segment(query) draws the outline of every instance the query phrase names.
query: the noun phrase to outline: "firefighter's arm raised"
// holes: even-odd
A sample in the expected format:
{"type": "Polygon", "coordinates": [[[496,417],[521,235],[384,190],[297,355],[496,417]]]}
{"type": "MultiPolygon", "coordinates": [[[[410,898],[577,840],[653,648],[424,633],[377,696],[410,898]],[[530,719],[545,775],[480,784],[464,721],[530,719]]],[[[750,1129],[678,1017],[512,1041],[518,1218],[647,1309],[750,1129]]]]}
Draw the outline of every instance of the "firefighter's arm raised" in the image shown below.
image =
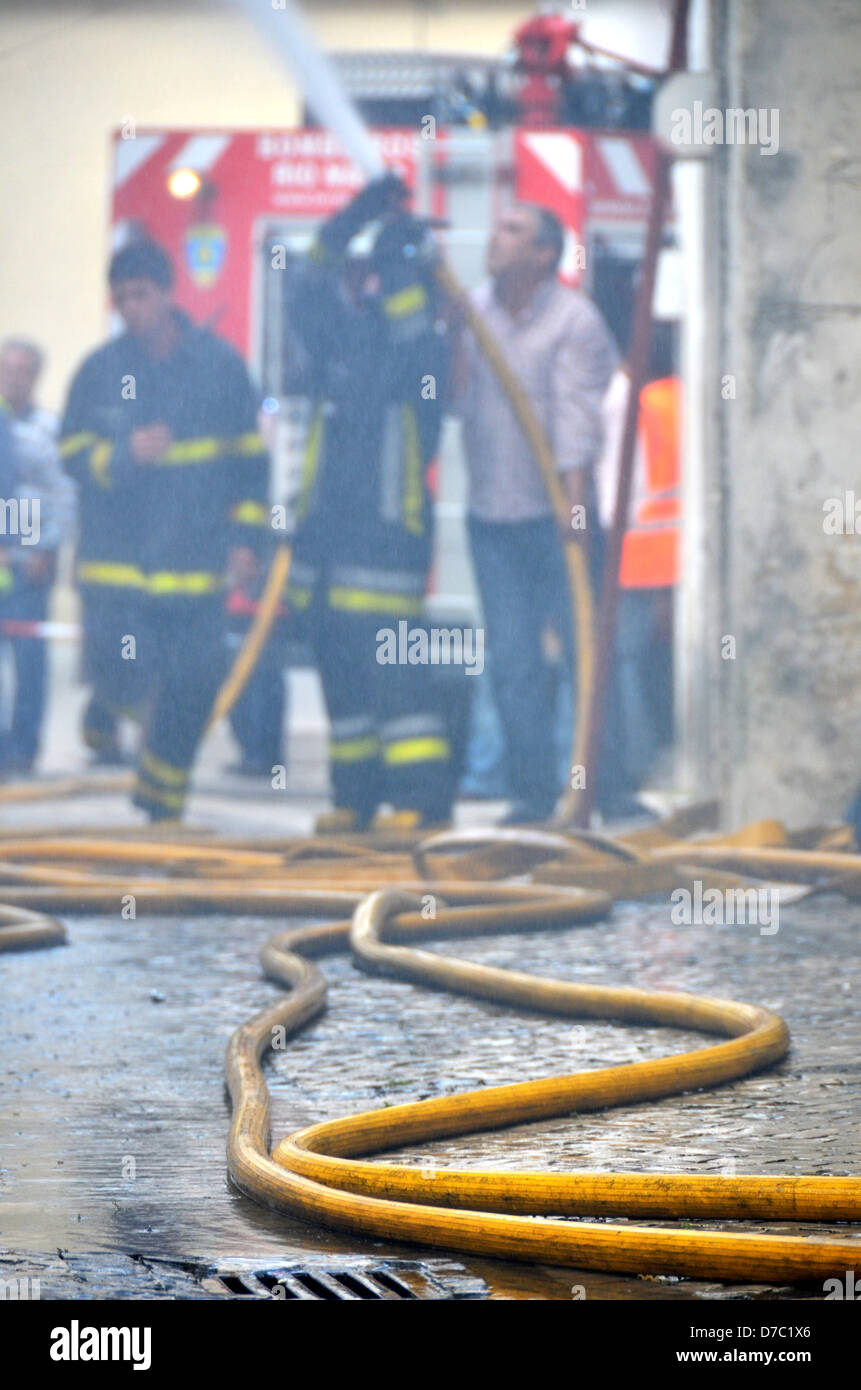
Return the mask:
{"type": "Polygon", "coordinates": [[[319,258],[342,257],[351,239],[369,223],[399,210],[403,205],[408,196],[408,191],[402,181],[394,174],[388,173],[369,183],[343,208],[324,223],[311,253],[319,258]]]}
{"type": "Polygon", "coordinates": [[[394,175],[387,175],[368,185],[344,208],[323,223],[309,251],[302,271],[288,289],[288,317],[291,331],[300,341],[307,356],[307,394],[314,395],[332,357],[342,345],[345,325],[351,313],[342,278],[345,254],[350,240],[368,223],[400,206],[407,194],[405,187],[394,175]]]}

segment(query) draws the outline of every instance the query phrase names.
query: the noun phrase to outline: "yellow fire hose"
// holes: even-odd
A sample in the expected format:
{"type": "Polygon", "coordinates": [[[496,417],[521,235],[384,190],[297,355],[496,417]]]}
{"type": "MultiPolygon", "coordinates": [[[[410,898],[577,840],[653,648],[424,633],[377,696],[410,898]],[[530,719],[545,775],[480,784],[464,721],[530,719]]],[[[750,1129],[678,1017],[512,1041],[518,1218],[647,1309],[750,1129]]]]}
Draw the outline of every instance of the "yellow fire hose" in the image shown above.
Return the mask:
{"type": "Polygon", "coordinates": [[[452,832],[386,853],[362,837],[331,845],[273,838],[259,849],[183,834],[168,842],[0,834],[0,949],[59,941],[63,928],[49,912],[116,912],[121,895],[133,893],[142,912],[241,911],[246,914],[336,916],[339,920],[281,931],[262,948],[263,971],[289,990],[285,998],[239,1027],[229,1044],[225,1069],[235,1112],[228,1145],[228,1169],[235,1184],[255,1200],[319,1223],[367,1235],[507,1258],[631,1273],[670,1273],[710,1279],[802,1281],[838,1274],[857,1263],[858,1240],[684,1229],[573,1220],[591,1216],[665,1220],[854,1221],[861,1219],[861,1177],[708,1177],[673,1174],[521,1173],[411,1167],[368,1158],[392,1147],[660,1097],[735,1080],[776,1062],[788,1049],[787,1025],[777,1015],[756,1006],[688,994],[587,986],[484,966],[415,947],[416,939],[562,927],[594,921],[639,881],[662,890],[700,878],[705,886],[750,881],[726,876],[758,872],[815,889],[859,881],[861,855],[840,850],[849,834],[818,836],[823,848],[797,848],[779,825],[771,821],[729,838],[679,842],[668,825],[618,838],[553,832],[452,832]],[[698,1029],[725,1039],[684,1054],[394,1106],[312,1126],[269,1148],[269,1098],[260,1062],[279,1028],[292,1035],[325,1008],[326,980],[311,958],[350,948],[359,966],[438,988],[559,1015],[698,1029]],[[515,865],[518,883],[498,881],[505,861],[515,865]]]}
{"type": "Polygon", "coordinates": [[[208,728],[228,715],[243,691],[256,666],[275,619],[288,580],[291,560],[290,545],[284,544],[278,548],[270,566],[263,592],[252,622],[229,673],[218,693],[208,720],[208,728]]]}

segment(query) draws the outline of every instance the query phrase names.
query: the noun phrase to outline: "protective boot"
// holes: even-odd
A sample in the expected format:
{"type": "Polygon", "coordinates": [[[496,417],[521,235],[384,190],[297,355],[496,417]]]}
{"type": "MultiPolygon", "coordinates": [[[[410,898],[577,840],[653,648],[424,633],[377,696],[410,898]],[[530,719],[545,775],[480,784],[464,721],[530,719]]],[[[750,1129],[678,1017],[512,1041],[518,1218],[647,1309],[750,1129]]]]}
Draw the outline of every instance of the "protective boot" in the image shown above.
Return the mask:
{"type": "Polygon", "coordinates": [[[331,811],[325,812],[317,817],[314,824],[314,834],[320,836],[346,834],[353,833],[361,828],[358,814],[353,808],[335,807],[331,811]]]}
{"type": "Polygon", "coordinates": [[[422,831],[429,833],[439,832],[450,827],[451,821],[440,819],[430,819],[419,810],[402,808],[389,811],[378,811],[372,819],[370,830],[381,833],[422,831]]]}

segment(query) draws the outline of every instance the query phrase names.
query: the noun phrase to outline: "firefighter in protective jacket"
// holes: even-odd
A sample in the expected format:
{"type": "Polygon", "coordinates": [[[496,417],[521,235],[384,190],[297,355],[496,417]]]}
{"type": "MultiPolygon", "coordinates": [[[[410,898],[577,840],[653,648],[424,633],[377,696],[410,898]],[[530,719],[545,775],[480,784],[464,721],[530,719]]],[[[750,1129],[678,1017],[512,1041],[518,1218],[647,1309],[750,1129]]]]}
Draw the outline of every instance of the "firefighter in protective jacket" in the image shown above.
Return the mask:
{"type": "Polygon", "coordinates": [[[291,293],[287,319],[305,354],[305,391],[313,404],[299,496],[289,599],[293,612],[305,616],[323,684],[330,721],[330,767],[336,809],[318,822],[318,830],[362,829],[377,812],[376,824],[411,825],[442,821],[449,815],[453,789],[451,747],[443,702],[426,669],[378,664],[379,633],[405,619],[421,622],[432,549],[432,507],[426,476],[437,447],[447,375],[448,345],[438,324],[427,226],[403,211],[405,187],[391,174],[371,184],[323,226],[291,293]],[[351,292],[346,256],[348,243],[367,223],[383,220],[370,257],[351,292]],[[378,812],[386,803],[394,810],[385,817],[378,812]]]}
{"type": "Polygon", "coordinates": [[[109,274],[113,303],[128,330],[86,358],[72,382],[61,432],[61,452],[80,489],[80,531],[76,574],[83,600],[86,666],[94,695],[85,730],[92,744],[120,712],[142,716],[145,728],[133,801],[154,819],[179,817],[183,808],[191,765],[224,669],[224,587],[228,569],[246,578],[258,568],[268,535],[268,457],[256,426],[257,402],[242,360],[226,342],[194,325],[172,303],[173,266],[165,252],[152,242],[135,242],[121,249],[112,258],[109,274]]]}

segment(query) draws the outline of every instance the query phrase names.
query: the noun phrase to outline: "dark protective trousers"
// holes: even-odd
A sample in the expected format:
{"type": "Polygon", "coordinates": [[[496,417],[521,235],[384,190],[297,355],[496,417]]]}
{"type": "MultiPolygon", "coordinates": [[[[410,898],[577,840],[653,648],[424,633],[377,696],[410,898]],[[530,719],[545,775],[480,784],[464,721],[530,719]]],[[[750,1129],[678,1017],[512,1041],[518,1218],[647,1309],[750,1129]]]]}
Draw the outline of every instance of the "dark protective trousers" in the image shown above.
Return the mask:
{"type": "Polygon", "coordinates": [[[319,585],[308,613],[307,636],[313,647],[323,687],[330,723],[330,769],[336,806],[356,811],[360,824],[366,824],[380,804],[389,803],[394,809],[418,810],[429,822],[447,819],[454,793],[454,765],[444,689],[427,666],[378,662],[381,630],[398,628],[399,615],[345,611],[330,606],[325,585],[319,585]]]}
{"type": "MultiPolygon", "coordinates": [[[[257,665],[229,716],[233,733],[240,746],[243,760],[266,768],[285,763],[284,740],[284,724],[287,702],[285,680],[283,644],[276,633],[265,644],[257,665]]],[[[245,633],[232,632],[227,643],[231,660],[239,652],[245,633]]]]}
{"type": "Polygon", "coordinates": [[[144,731],[133,801],[155,819],[180,816],[184,805],[191,767],[212,705],[227,668],[222,595],[161,599],[114,591],[85,595],[85,662],[87,677],[92,681],[96,705],[115,714],[126,713],[142,719],[144,731]]]}

